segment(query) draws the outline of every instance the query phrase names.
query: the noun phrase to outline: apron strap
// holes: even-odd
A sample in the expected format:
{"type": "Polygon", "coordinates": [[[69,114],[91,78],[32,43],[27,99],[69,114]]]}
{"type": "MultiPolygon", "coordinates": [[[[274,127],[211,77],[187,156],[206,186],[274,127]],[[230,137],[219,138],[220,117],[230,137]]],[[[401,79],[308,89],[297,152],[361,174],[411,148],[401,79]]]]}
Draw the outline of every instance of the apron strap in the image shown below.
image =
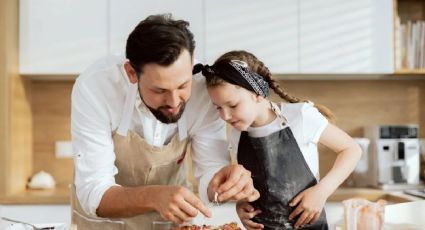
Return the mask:
{"type": "Polygon", "coordinates": [[[178,119],[177,127],[178,125],[179,138],[181,142],[183,140],[188,136],[187,131],[187,123],[186,118],[185,116],[181,116],[179,120],[178,119]]]}
{"type": "Polygon", "coordinates": [[[130,84],[126,96],[124,107],[121,118],[120,123],[118,127],[117,133],[122,136],[127,136],[127,133],[129,128],[135,105],[136,97],[138,90],[138,84],[136,83],[134,84],[130,84]]]}
{"type": "Polygon", "coordinates": [[[241,131],[233,127],[231,127],[230,130],[230,135],[228,141],[228,151],[231,156],[234,159],[236,159],[237,155],[238,145],[237,145],[239,141],[241,133],[241,131]]]}
{"type": "Polygon", "coordinates": [[[281,111],[281,110],[277,104],[271,101],[269,101],[272,109],[273,111],[276,115],[281,121],[281,126],[282,128],[285,127],[288,122],[286,118],[281,111]]]}

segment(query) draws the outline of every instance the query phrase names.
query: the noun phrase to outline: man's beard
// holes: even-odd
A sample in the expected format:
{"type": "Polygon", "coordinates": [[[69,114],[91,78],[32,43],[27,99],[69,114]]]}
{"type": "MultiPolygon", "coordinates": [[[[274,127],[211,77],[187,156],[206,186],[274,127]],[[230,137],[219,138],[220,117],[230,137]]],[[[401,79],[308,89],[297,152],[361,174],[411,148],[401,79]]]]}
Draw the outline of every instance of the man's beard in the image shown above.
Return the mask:
{"type": "Polygon", "coordinates": [[[169,106],[161,106],[156,109],[153,108],[145,104],[146,106],[158,120],[165,124],[174,123],[178,121],[182,115],[184,111],[186,103],[184,102],[183,102],[179,105],[180,109],[179,112],[177,114],[173,115],[167,115],[160,111],[162,110],[172,108],[169,106]]]}
{"type": "Polygon", "coordinates": [[[167,109],[171,108],[171,107],[167,105],[158,107],[159,108],[155,109],[147,105],[146,101],[145,103],[139,88],[139,95],[141,99],[145,105],[151,112],[155,117],[157,119],[161,122],[165,124],[168,124],[177,122],[179,120],[183,113],[185,108],[186,102],[184,101],[179,104],[180,109],[178,113],[174,115],[166,115],[160,111],[162,110],[160,109],[167,109]]]}

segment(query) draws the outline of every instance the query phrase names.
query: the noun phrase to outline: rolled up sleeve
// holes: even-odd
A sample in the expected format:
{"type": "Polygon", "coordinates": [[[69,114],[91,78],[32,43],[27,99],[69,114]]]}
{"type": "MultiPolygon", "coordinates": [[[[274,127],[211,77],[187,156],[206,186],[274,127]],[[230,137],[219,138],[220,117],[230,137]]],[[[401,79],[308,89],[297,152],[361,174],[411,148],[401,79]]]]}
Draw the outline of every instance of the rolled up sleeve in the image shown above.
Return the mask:
{"type": "Polygon", "coordinates": [[[224,121],[220,119],[216,110],[210,103],[204,111],[206,111],[200,126],[195,132],[192,140],[192,144],[194,167],[194,175],[197,180],[198,178],[199,188],[199,195],[204,204],[209,202],[207,191],[208,186],[215,173],[225,166],[230,164],[230,156],[227,150],[226,131],[226,126],[224,121]]]}
{"type": "Polygon", "coordinates": [[[107,110],[101,100],[94,96],[94,92],[87,89],[87,86],[77,80],[73,88],[72,94],[71,123],[72,143],[74,152],[75,174],[74,184],[76,188],[76,195],[84,211],[89,215],[96,216],[96,211],[105,192],[111,187],[116,185],[114,176],[117,174],[117,169],[114,164],[115,158],[110,124],[107,110]]]}

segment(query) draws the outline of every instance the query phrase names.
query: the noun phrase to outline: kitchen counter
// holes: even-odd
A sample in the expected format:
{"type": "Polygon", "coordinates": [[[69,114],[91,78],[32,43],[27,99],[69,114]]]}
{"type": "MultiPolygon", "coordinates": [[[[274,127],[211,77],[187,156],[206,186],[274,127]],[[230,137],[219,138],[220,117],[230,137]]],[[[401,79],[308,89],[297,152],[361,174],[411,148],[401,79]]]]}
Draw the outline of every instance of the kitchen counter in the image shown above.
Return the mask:
{"type": "MultiPolygon", "coordinates": [[[[0,216],[3,216],[32,223],[64,223],[69,225],[70,221],[70,214],[71,210],[69,205],[0,205],[0,216]]],[[[425,210],[425,200],[420,201],[409,202],[397,204],[387,205],[385,209],[385,222],[393,224],[391,229],[401,229],[406,230],[406,228],[399,227],[405,224],[413,224],[421,226],[425,226],[425,218],[422,210],[425,210]],[[397,224],[398,227],[393,227],[397,224]]],[[[235,203],[229,202],[217,207],[212,208],[213,217],[210,219],[203,220],[202,216],[199,216],[194,220],[194,224],[203,224],[201,223],[217,225],[236,221],[241,226],[242,226],[235,211],[235,203]]],[[[341,202],[327,202],[325,206],[329,227],[333,230],[338,226],[342,226],[343,216],[343,207],[341,202]]],[[[0,223],[0,230],[1,226],[1,220],[0,223]]]]}
{"type": "MultiPolygon", "coordinates": [[[[372,201],[376,201],[380,199],[385,199],[388,203],[385,210],[386,210],[385,218],[386,222],[393,224],[418,224],[415,218],[419,219],[419,215],[423,215],[423,212],[417,212],[412,215],[410,212],[414,212],[415,208],[421,208],[425,209],[425,200],[418,197],[407,195],[402,192],[389,192],[378,189],[366,188],[339,188],[330,196],[325,206],[325,210],[327,214],[327,218],[330,229],[334,229],[338,226],[342,226],[343,214],[343,207],[341,201],[352,198],[363,198],[372,201]],[[407,215],[397,215],[398,211],[403,211],[406,210],[407,215]],[[421,203],[424,207],[416,207],[421,203]]],[[[242,226],[235,211],[235,203],[229,202],[217,207],[212,207],[213,217],[204,221],[207,224],[217,225],[234,221],[238,222],[239,225],[242,226]]],[[[198,216],[194,221],[195,224],[202,224],[202,218],[198,216]]],[[[404,228],[392,227],[388,229],[402,229],[404,228]]]]}
{"type": "MultiPolygon", "coordinates": [[[[329,227],[333,230],[338,226],[343,226],[343,216],[344,210],[341,201],[352,198],[363,198],[374,202],[380,199],[386,200],[388,204],[385,209],[385,223],[388,223],[385,230],[400,229],[419,229],[406,227],[406,224],[413,224],[417,225],[422,223],[417,219],[425,219],[422,212],[415,211],[416,203],[421,202],[424,206],[425,201],[421,198],[405,194],[401,191],[384,191],[379,189],[365,188],[339,188],[330,196],[325,206],[329,227]],[[410,214],[399,214],[399,212],[405,212],[410,214]],[[410,212],[414,212],[413,216],[410,212]],[[408,212],[404,210],[410,210],[408,212]],[[419,215],[423,215],[420,218],[419,215]]],[[[423,206],[421,210],[425,210],[423,206]]],[[[425,226],[425,225],[418,225],[420,226],[425,226]]]]}
{"type": "MultiPolygon", "coordinates": [[[[35,224],[46,224],[52,226],[58,226],[55,224],[61,224],[65,227],[70,225],[71,217],[71,212],[70,205],[0,205],[0,217],[5,217],[30,223],[35,224]]],[[[0,219],[0,229],[10,229],[11,222],[0,219]]],[[[61,229],[66,229],[64,228],[58,228],[61,229]]],[[[21,227],[20,229],[25,229],[21,227]]]]}
{"type": "MultiPolygon", "coordinates": [[[[0,196],[0,204],[70,204],[70,193],[69,188],[61,187],[57,188],[48,190],[28,190],[8,196],[0,196]]],[[[334,201],[338,202],[347,199],[355,197],[359,197],[364,198],[371,201],[375,201],[379,199],[383,199],[388,201],[391,203],[399,203],[413,201],[423,200],[421,198],[404,194],[401,192],[390,192],[377,189],[367,188],[339,188],[329,197],[328,201],[332,202],[334,201]]]]}
{"type": "Polygon", "coordinates": [[[7,196],[0,196],[0,204],[70,204],[70,193],[69,188],[59,187],[58,188],[45,190],[27,190],[14,194],[7,196]]]}
{"type": "Polygon", "coordinates": [[[385,221],[388,222],[397,224],[408,223],[414,224],[420,226],[422,226],[425,230],[425,199],[420,201],[408,202],[404,203],[389,205],[385,206],[385,221]]]}
{"type": "MultiPolygon", "coordinates": [[[[424,214],[423,210],[425,210],[425,199],[420,201],[416,201],[394,204],[390,204],[385,206],[385,230],[425,230],[425,221],[424,214]]],[[[343,223],[343,217],[344,209],[342,203],[338,202],[331,202],[326,204],[325,211],[326,209],[328,222],[330,229],[342,229],[343,223]]]]}
{"type": "Polygon", "coordinates": [[[357,197],[358,198],[362,198],[366,199],[370,201],[376,201],[380,199],[386,200],[390,203],[399,203],[415,201],[420,201],[424,199],[414,196],[405,194],[401,191],[386,191],[378,189],[368,188],[338,188],[328,199],[329,202],[339,202],[348,199],[357,197]]]}
{"type": "MultiPolygon", "coordinates": [[[[417,230],[423,230],[425,225],[424,211],[425,209],[425,199],[420,201],[409,202],[403,203],[386,205],[385,210],[385,223],[388,230],[404,230],[408,229],[417,230]]],[[[213,225],[218,225],[231,222],[237,222],[239,226],[242,226],[235,211],[235,204],[230,202],[217,207],[213,207],[211,210],[214,216],[210,219],[206,219],[205,222],[201,216],[199,216],[194,220],[194,224],[202,225],[203,223],[213,225]]],[[[325,206],[329,227],[333,230],[337,227],[343,225],[343,216],[344,210],[341,202],[327,202],[325,206]]]]}
{"type": "MultiPolygon", "coordinates": [[[[388,201],[385,217],[386,222],[400,224],[404,223],[417,224],[423,224],[425,227],[423,212],[417,210],[425,210],[425,200],[417,197],[404,194],[401,192],[390,192],[377,189],[365,188],[339,188],[329,198],[325,208],[330,229],[334,229],[342,224],[343,216],[343,209],[341,201],[356,197],[374,201],[381,199],[388,201]]],[[[69,188],[57,188],[52,190],[29,190],[6,197],[0,197],[0,204],[7,204],[9,209],[16,207],[16,215],[8,216],[23,220],[27,220],[34,223],[47,223],[50,219],[34,218],[33,214],[24,215],[27,213],[33,213],[33,211],[28,212],[24,211],[34,209],[38,210],[42,207],[38,204],[48,205],[57,204],[66,204],[66,208],[61,209],[67,210],[61,218],[51,219],[50,221],[66,223],[70,223],[69,206],[69,188]],[[32,204],[35,206],[22,206],[22,204],[32,204]]],[[[201,216],[194,220],[197,225],[202,223],[216,225],[232,222],[236,221],[240,226],[242,226],[236,213],[234,203],[229,202],[218,207],[212,208],[213,218],[204,220],[201,216]]],[[[53,210],[55,206],[46,206],[46,210],[41,213],[49,213],[48,210],[52,209],[53,213],[60,213],[53,210]]],[[[10,211],[3,210],[3,213],[1,214],[10,213],[10,211]]],[[[395,230],[401,228],[391,228],[395,230]]]]}

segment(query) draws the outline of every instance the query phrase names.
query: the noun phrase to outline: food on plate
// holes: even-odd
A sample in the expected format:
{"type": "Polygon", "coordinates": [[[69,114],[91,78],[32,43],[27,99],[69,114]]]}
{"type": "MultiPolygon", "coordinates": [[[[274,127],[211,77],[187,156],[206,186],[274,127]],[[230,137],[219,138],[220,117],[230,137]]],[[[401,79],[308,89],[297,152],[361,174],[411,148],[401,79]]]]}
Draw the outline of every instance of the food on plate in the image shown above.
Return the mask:
{"type": "Polygon", "coordinates": [[[205,226],[205,224],[202,228],[202,226],[192,225],[176,227],[171,229],[172,230],[210,230],[240,230],[242,229],[237,226],[237,223],[233,222],[232,223],[226,224],[219,226],[205,226]]]}

